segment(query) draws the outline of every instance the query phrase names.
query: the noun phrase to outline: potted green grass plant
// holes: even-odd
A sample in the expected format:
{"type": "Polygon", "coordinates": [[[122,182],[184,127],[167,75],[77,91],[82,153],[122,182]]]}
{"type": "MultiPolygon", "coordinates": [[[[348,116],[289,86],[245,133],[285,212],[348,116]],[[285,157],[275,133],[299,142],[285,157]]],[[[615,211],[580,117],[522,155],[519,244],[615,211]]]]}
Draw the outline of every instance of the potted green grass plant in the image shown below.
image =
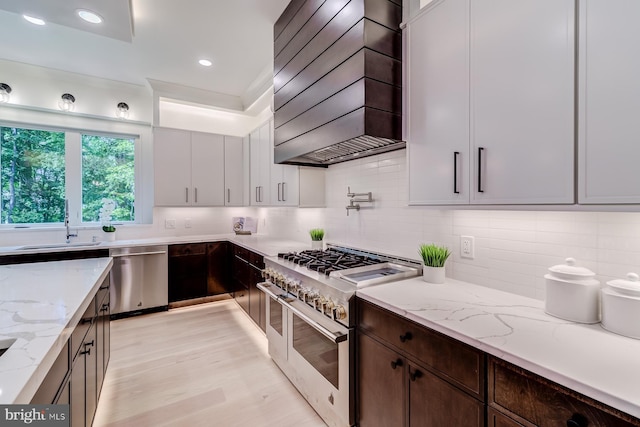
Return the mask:
{"type": "Polygon", "coordinates": [[[310,229],[309,233],[311,237],[312,243],[312,249],[322,250],[323,246],[324,230],[320,228],[310,229]]]}
{"type": "Polygon", "coordinates": [[[105,238],[103,239],[106,241],[115,241],[115,233],[116,229],[112,223],[112,214],[116,206],[115,200],[104,198],[106,199],[102,199],[103,204],[99,212],[99,214],[105,238]]]}
{"type": "Polygon", "coordinates": [[[430,283],[441,284],[445,282],[445,263],[451,253],[449,249],[443,246],[438,246],[434,244],[422,244],[419,248],[419,253],[423,262],[423,280],[430,283]]]}

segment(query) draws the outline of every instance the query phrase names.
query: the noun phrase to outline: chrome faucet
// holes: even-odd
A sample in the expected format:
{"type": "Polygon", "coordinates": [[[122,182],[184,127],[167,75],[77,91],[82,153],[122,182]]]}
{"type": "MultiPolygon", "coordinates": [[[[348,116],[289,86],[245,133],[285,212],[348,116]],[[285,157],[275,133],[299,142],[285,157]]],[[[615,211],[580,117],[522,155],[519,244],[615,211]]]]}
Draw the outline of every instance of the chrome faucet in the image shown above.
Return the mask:
{"type": "Polygon", "coordinates": [[[76,234],[72,234],[70,230],[69,219],[69,203],[68,199],[65,199],[65,205],[64,222],[66,229],[66,243],[70,243],[71,242],[70,238],[73,237],[78,237],[77,232],[76,234]]]}
{"type": "Polygon", "coordinates": [[[352,193],[349,186],[347,196],[350,200],[349,204],[346,208],[347,212],[347,216],[349,216],[349,211],[353,209],[359,211],[361,207],[359,203],[369,203],[373,202],[372,194],[371,192],[361,193],[352,193]]]}

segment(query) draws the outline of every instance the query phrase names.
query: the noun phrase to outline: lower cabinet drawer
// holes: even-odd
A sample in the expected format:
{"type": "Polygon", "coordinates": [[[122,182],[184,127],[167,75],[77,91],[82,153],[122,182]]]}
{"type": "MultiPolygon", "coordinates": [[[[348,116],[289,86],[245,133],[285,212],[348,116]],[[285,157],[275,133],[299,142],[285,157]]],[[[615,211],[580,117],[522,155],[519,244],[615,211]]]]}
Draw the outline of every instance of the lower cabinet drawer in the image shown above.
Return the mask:
{"type": "Polygon", "coordinates": [[[508,423],[496,417],[497,421],[493,425],[489,417],[489,425],[502,426],[515,426],[519,425],[530,426],[565,426],[614,427],[640,426],[640,420],[618,411],[592,399],[570,390],[537,375],[503,361],[491,357],[489,361],[488,382],[488,406],[507,415],[518,423],[508,423]]]}
{"type": "Polygon", "coordinates": [[[360,329],[367,334],[371,334],[392,345],[400,351],[430,367],[458,386],[482,400],[484,399],[484,375],[485,357],[484,353],[472,347],[399,316],[391,312],[359,298],[358,303],[358,324],[360,329]]]}

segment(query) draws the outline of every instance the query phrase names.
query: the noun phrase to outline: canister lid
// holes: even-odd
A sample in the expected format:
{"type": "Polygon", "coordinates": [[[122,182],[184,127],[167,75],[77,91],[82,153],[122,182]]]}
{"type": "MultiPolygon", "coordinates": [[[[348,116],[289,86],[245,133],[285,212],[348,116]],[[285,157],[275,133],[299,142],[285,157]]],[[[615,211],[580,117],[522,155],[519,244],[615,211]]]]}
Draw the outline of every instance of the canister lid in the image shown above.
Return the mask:
{"type": "Polygon", "coordinates": [[[570,257],[565,259],[565,264],[561,264],[553,266],[548,269],[552,274],[555,277],[567,280],[578,280],[590,278],[596,275],[595,273],[588,269],[584,267],[575,266],[576,260],[570,257]]]}
{"type": "Polygon", "coordinates": [[[640,277],[637,273],[629,272],[626,279],[617,279],[607,282],[607,285],[622,294],[633,296],[640,296],[640,277]]]}

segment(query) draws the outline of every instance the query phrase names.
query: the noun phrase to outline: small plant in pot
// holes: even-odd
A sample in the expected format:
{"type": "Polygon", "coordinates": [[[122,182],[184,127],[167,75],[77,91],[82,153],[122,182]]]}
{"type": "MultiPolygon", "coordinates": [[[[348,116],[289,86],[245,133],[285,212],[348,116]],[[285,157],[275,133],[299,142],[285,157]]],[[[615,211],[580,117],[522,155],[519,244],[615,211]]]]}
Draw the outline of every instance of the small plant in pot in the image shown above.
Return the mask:
{"type": "Polygon", "coordinates": [[[419,249],[419,253],[422,259],[424,265],[423,268],[423,279],[428,282],[432,283],[441,284],[445,282],[445,263],[451,253],[449,249],[443,246],[438,246],[434,244],[422,244],[419,249]]]}
{"type": "Polygon", "coordinates": [[[320,228],[310,229],[309,233],[311,237],[312,243],[312,249],[322,250],[323,246],[324,230],[320,228]]]}
{"type": "Polygon", "coordinates": [[[105,241],[115,241],[115,233],[116,229],[112,223],[112,213],[116,206],[116,202],[111,199],[102,199],[103,204],[99,212],[100,219],[102,224],[102,229],[105,234],[105,241]]]}

